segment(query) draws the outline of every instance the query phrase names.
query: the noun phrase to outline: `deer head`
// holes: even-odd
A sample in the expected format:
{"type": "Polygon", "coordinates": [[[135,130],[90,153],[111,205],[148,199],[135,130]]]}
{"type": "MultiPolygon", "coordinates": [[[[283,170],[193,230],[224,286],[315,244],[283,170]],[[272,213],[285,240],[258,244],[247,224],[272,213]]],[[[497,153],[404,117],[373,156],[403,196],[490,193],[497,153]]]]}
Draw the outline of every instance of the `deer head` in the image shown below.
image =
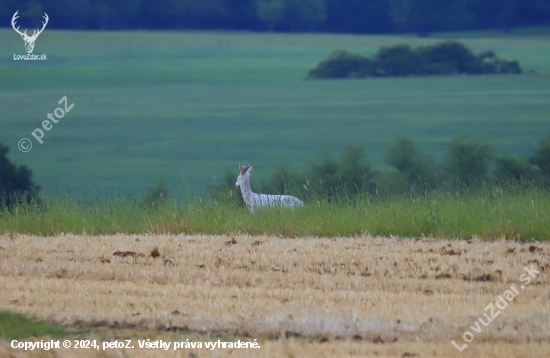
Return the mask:
{"type": "Polygon", "coordinates": [[[245,167],[245,166],[239,164],[239,169],[241,174],[244,174],[251,166],[249,165],[245,167]]]}
{"type": "Polygon", "coordinates": [[[237,179],[236,186],[240,186],[243,182],[243,180],[247,179],[253,169],[250,165],[246,166],[246,167],[239,164],[239,167],[240,173],[237,179]]]}
{"type": "Polygon", "coordinates": [[[45,22],[42,22],[43,26],[41,30],[33,30],[33,35],[29,37],[26,33],[27,30],[23,33],[19,31],[19,25],[16,29],[16,19],[19,18],[17,10],[12,19],[11,23],[14,30],[19,34],[20,34],[22,38],[25,42],[25,47],[28,54],[32,53],[35,45],[35,42],[37,38],[47,25],[49,19],[47,14],[45,12],[45,22]]]}

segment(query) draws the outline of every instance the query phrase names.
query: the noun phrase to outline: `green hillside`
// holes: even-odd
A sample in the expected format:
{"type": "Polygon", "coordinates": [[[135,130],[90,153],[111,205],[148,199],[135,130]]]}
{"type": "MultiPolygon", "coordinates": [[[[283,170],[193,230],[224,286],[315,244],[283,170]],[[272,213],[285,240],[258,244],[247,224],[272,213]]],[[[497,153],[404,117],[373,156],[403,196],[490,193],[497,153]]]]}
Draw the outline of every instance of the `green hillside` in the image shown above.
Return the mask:
{"type": "Polygon", "coordinates": [[[410,135],[424,150],[436,153],[442,150],[440,143],[461,132],[494,145],[500,154],[530,155],[540,138],[549,132],[548,107],[550,103],[550,52],[548,28],[505,34],[493,33],[434,34],[432,38],[345,35],[159,32],[103,32],[45,31],[37,42],[34,54],[47,54],[48,61],[13,61],[13,54],[25,54],[23,42],[11,29],[0,29],[0,109],[0,140],[11,148],[10,156],[17,164],[26,164],[33,170],[35,181],[43,187],[43,193],[69,191],[79,198],[120,192],[140,193],[159,178],[165,176],[174,195],[184,196],[203,189],[222,176],[228,166],[237,170],[237,163],[254,164],[256,177],[266,176],[279,161],[288,161],[293,169],[300,169],[308,159],[317,157],[321,147],[336,155],[346,143],[364,144],[370,161],[377,167],[383,167],[383,153],[394,133],[410,135]],[[463,76],[312,81],[305,80],[306,73],[337,48],[368,56],[373,55],[379,47],[405,43],[415,46],[435,43],[444,38],[460,39],[476,53],[492,49],[501,58],[519,61],[524,70],[538,72],[521,75],[463,76]],[[45,135],[41,146],[30,134],[57,106],[63,95],[76,106],[45,135]],[[26,154],[17,150],[17,142],[24,137],[33,140],[33,149],[26,154]]]}

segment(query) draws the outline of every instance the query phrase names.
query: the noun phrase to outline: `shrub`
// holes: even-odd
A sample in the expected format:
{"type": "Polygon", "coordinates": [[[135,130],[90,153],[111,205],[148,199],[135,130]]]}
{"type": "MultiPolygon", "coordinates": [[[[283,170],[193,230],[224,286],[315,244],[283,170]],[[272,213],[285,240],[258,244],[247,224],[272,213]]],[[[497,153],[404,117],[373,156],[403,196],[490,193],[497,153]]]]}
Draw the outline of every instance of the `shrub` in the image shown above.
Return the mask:
{"type": "Polygon", "coordinates": [[[342,185],[348,188],[351,192],[356,193],[372,189],[374,175],[369,164],[364,164],[364,147],[361,145],[347,145],[342,154],[342,159],[338,170],[336,173],[342,185]]]}
{"type": "Polygon", "coordinates": [[[468,140],[466,135],[460,135],[445,144],[450,151],[446,154],[446,166],[447,172],[450,177],[452,182],[456,180],[461,184],[468,186],[476,185],[488,180],[488,171],[489,163],[492,158],[494,149],[488,145],[475,143],[468,140]]]}
{"type": "Polygon", "coordinates": [[[496,162],[495,175],[496,179],[500,182],[512,181],[513,182],[519,182],[523,180],[529,180],[535,177],[536,172],[532,166],[509,155],[507,155],[497,159],[496,162]]]}
{"type": "Polygon", "coordinates": [[[377,67],[373,74],[381,76],[406,76],[415,72],[418,65],[418,57],[408,45],[398,45],[391,47],[381,47],[375,56],[375,59],[377,67]]]}
{"type": "Polygon", "coordinates": [[[168,199],[169,195],[169,190],[167,186],[164,178],[160,178],[162,179],[158,180],[154,188],[148,189],[145,195],[141,201],[141,206],[143,207],[158,208],[168,199]]]}
{"type": "Polygon", "coordinates": [[[375,61],[362,56],[343,51],[335,51],[324,61],[321,62],[317,68],[310,71],[309,74],[309,78],[345,78],[352,77],[361,78],[372,75],[375,70],[375,61]]]}
{"type": "Polygon", "coordinates": [[[347,145],[344,150],[339,161],[325,156],[321,162],[312,164],[310,168],[302,177],[308,178],[303,180],[302,191],[301,195],[307,200],[312,200],[327,199],[330,201],[336,197],[343,197],[373,190],[375,186],[374,181],[375,175],[369,164],[364,162],[364,151],[363,146],[359,146],[347,145]]]}
{"type": "Polygon", "coordinates": [[[291,195],[295,194],[300,191],[300,183],[304,183],[304,179],[300,178],[299,175],[290,172],[288,164],[281,162],[270,175],[265,185],[263,185],[261,189],[263,192],[276,194],[281,195],[291,195]]]}
{"type": "Polygon", "coordinates": [[[472,74],[522,73],[518,61],[508,61],[499,59],[493,51],[484,52],[476,56],[472,51],[459,42],[448,41],[429,46],[425,46],[414,49],[407,45],[397,45],[390,47],[381,47],[373,58],[369,58],[343,51],[335,51],[325,60],[320,63],[318,67],[309,72],[308,78],[353,78],[407,76],[412,75],[422,76],[429,75],[472,74]]]}
{"type": "Polygon", "coordinates": [[[397,171],[399,180],[406,189],[412,188],[425,189],[434,188],[436,184],[435,181],[436,176],[435,169],[431,164],[434,160],[429,156],[419,151],[414,143],[410,138],[398,134],[394,139],[394,143],[387,149],[386,156],[386,162],[393,166],[397,171]]]}
{"type": "Polygon", "coordinates": [[[536,165],[540,171],[543,176],[550,179],[550,132],[544,139],[540,141],[539,145],[534,155],[529,158],[530,163],[536,165]]]}
{"type": "Polygon", "coordinates": [[[415,51],[420,65],[415,72],[419,75],[430,75],[435,74],[440,75],[459,74],[463,73],[474,74],[482,73],[478,61],[473,52],[460,43],[454,42],[445,42],[430,46],[420,47],[415,51]]]}
{"type": "Polygon", "coordinates": [[[40,186],[36,185],[31,179],[33,173],[24,165],[18,166],[14,165],[7,157],[7,153],[9,152],[9,148],[0,143],[0,206],[5,206],[9,208],[17,202],[22,202],[29,203],[33,200],[36,200],[40,186]]]}
{"type": "MultiPolygon", "coordinates": [[[[286,194],[294,195],[307,202],[327,201],[331,203],[364,197],[396,197],[423,194],[435,191],[446,192],[484,192],[494,184],[512,190],[547,187],[550,183],[550,133],[540,144],[535,154],[529,158],[529,162],[509,156],[503,156],[496,159],[493,173],[489,172],[493,159],[494,149],[489,145],[469,140],[466,135],[460,135],[445,143],[447,151],[441,161],[435,161],[433,157],[420,151],[411,139],[402,135],[397,135],[392,143],[387,149],[385,159],[395,170],[373,170],[369,164],[365,162],[363,146],[346,146],[340,157],[335,159],[326,153],[321,161],[311,163],[309,168],[299,173],[291,172],[287,164],[281,163],[264,181],[260,176],[252,182],[253,191],[268,194],[286,194]]],[[[215,201],[227,203],[233,205],[244,206],[240,191],[235,185],[237,173],[228,169],[225,180],[212,187],[211,196],[215,201]]]]}
{"type": "Polygon", "coordinates": [[[518,61],[507,61],[499,59],[493,51],[487,51],[482,53],[477,56],[477,60],[481,69],[480,73],[505,73],[520,74],[522,71],[518,61]]]}

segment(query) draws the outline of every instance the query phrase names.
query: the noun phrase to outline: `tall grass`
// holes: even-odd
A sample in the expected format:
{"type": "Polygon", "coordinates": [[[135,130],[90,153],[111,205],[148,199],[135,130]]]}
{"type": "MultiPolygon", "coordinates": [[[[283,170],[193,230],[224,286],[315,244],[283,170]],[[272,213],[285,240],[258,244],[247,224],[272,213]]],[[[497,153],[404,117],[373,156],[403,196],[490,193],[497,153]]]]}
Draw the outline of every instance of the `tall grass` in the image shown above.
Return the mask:
{"type": "Polygon", "coordinates": [[[20,204],[0,212],[0,232],[39,235],[55,235],[63,233],[87,234],[94,235],[123,233],[198,234],[216,234],[245,233],[253,235],[311,236],[324,237],[350,236],[365,233],[376,235],[406,237],[429,236],[445,238],[470,238],[474,236],[486,239],[503,238],[525,240],[550,240],[550,190],[533,186],[528,188],[496,188],[466,191],[437,191],[414,195],[371,195],[341,196],[331,200],[310,200],[303,208],[296,210],[284,210],[273,208],[251,214],[247,207],[239,206],[234,197],[205,203],[198,200],[189,200],[185,202],[166,202],[158,207],[142,206],[139,201],[129,197],[115,197],[81,205],[61,196],[45,198],[40,203],[20,204]]]}

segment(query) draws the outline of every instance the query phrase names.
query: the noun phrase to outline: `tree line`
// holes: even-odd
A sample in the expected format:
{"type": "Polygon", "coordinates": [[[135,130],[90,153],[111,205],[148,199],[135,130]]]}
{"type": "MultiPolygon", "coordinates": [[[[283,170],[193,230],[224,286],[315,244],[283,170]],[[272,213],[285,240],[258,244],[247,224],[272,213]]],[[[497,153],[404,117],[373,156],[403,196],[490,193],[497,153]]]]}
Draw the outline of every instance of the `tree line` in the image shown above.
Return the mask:
{"type": "MultiPolygon", "coordinates": [[[[327,155],[320,161],[310,164],[309,168],[303,172],[292,172],[287,164],[281,163],[268,177],[251,180],[252,189],[256,192],[271,194],[288,194],[295,195],[307,201],[328,200],[365,193],[380,195],[422,194],[429,191],[462,191],[477,190],[488,187],[497,188],[550,187],[550,133],[541,140],[533,154],[524,158],[519,158],[509,155],[496,155],[495,150],[491,145],[473,140],[462,134],[442,144],[446,151],[441,159],[437,160],[431,155],[420,150],[412,139],[403,135],[396,135],[386,150],[384,160],[392,169],[388,170],[374,169],[366,160],[363,145],[347,145],[338,159],[327,155]]],[[[229,200],[241,202],[240,190],[234,186],[236,174],[234,169],[228,169],[224,179],[212,187],[211,195],[214,200],[229,200]]]]}
{"type": "Polygon", "coordinates": [[[366,57],[340,50],[334,52],[325,60],[320,63],[316,68],[309,71],[308,79],[383,77],[412,76],[448,75],[461,74],[499,74],[508,73],[517,74],[522,73],[521,67],[517,61],[508,61],[501,59],[492,51],[486,51],[476,55],[471,50],[461,43],[452,41],[445,41],[433,45],[423,46],[413,49],[409,45],[405,44],[379,48],[378,52],[372,57],[366,57]]]}
{"type": "MultiPolygon", "coordinates": [[[[486,187],[550,187],[550,133],[540,141],[533,154],[523,158],[519,158],[509,155],[496,155],[495,150],[491,145],[472,140],[463,134],[443,143],[446,151],[441,160],[437,160],[431,155],[420,150],[411,138],[403,135],[396,135],[386,149],[384,160],[392,169],[388,170],[375,169],[366,161],[364,147],[360,145],[347,145],[338,159],[326,154],[320,161],[311,163],[308,169],[302,172],[292,172],[287,164],[281,163],[267,178],[256,177],[251,182],[252,189],[256,192],[272,194],[293,194],[307,201],[318,200],[332,200],[343,196],[348,197],[364,193],[375,195],[421,194],[429,191],[440,190],[474,190],[486,187]]],[[[38,201],[40,186],[32,181],[32,172],[24,165],[17,166],[7,158],[8,148],[0,142],[0,209],[11,206],[16,203],[38,201]]],[[[235,183],[237,174],[234,168],[227,168],[224,179],[210,187],[210,197],[215,200],[238,202],[243,205],[241,194],[235,183]]],[[[168,198],[169,192],[165,180],[159,180],[154,188],[149,189],[139,204],[144,207],[157,207],[168,198]]]]}
{"type": "Polygon", "coordinates": [[[119,30],[134,29],[202,29],[295,32],[378,33],[415,32],[425,37],[435,31],[444,31],[498,28],[508,32],[512,27],[550,23],[550,0],[332,0],[0,0],[0,16],[3,26],[9,26],[9,20],[15,11],[19,10],[22,22],[26,22],[25,26],[39,27],[43,13],[47,12],[52,20],[47,27],[62,29],[119,30]]]}

